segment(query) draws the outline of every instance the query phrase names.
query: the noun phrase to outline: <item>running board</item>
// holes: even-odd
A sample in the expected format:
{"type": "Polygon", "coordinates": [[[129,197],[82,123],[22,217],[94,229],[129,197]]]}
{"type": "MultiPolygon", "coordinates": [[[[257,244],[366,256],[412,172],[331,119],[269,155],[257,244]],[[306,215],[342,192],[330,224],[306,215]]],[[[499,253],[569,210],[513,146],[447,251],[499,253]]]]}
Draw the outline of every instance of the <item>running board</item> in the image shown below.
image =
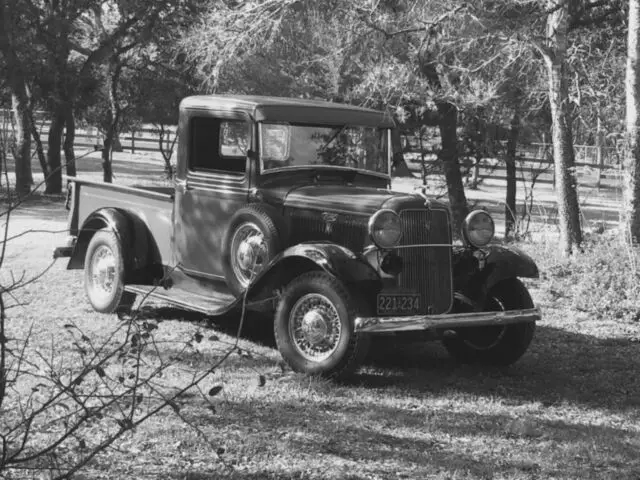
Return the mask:
{"type": "Polygon", "coordinates": [[[206,315],[215,316],[224,314],[232,310],[241,302],[232,295],[224,293],[217,293],[212,291],[210,296],[205,296],[178,288],[172,288],[167,290],[159,286],[139,285],[125,285],[125,291],[138,295],[138,301],[146,296],[154,299],[163,301],[179,308],[195,311],[206,315]]]}

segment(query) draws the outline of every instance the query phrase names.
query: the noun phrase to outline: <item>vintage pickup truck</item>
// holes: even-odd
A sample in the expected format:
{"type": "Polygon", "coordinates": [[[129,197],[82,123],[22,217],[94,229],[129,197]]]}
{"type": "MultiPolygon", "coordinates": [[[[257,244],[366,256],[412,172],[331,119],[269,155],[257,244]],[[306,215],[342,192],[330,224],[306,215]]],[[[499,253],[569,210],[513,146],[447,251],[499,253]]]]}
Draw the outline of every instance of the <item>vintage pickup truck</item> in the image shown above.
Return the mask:
{"type": "Polygon", "coordinates": [[[454,244],[449,207],[418,191],[411,195],[390,190],[393,161],[391,138],[394,123],[389,116],[374,110],[326,102],[254,96],[191,96],[181,102],[179,113],[179,139],[175,188],[136,188],[72,179],[69,202],[70,244],[56,249],[55,256],[69,258],[68,269],[84,269],[86,294],[95,311],[111,312],[132,306],[137,294],[149,294],[177,306],[215,316],[242,307],[268,313],[273,322],[275,339],[282,356],[295,371],[337,377],[351,374],[365,357],[372,335],[422,331],[425,339],[440,339],[453,356],[462,361],[505,365],[517,361],[529,347],[540,313],[519,277],[536,277],[539,271],[531,258],[518,250],[490,244],[495,228],[490,214],[478,209],[465,219],[460,242],[454,244]]]}

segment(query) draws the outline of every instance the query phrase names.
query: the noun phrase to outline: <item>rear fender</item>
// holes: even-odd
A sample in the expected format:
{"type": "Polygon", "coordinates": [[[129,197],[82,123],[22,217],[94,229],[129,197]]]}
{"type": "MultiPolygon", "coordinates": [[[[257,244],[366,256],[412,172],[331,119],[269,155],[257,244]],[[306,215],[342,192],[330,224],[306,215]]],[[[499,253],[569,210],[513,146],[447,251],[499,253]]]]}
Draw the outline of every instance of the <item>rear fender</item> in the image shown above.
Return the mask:
{"type": "Polygon", "coordinates": [[[100,229],[107,228],[113,231],[123,248],[127,270],[127,281],[132,281],[134,274],[157,262],[159,257],[158,250],[152,237],[145,223],[139,218],[129,212],[114,208],[104,208],[94,212],[87,217],[79,231],[76,243],[67,267],[69,269],[79,269],[84,267],[84,262],[87,249],[93,235],[100,229]]]}
{"type": "Polygon", "coordinates": [[[284,287],[294,278],[305,272],[313,270],[322,270],[340,280],[354,293],[360,294],[364,291],[369,292],[375,292],[381,288],[381,281],[380,277],[373,267],[350,250],[339,245],[328,243],[305,243],[289,247],[273,259],[268,268],[264,270],[250,288],[249,296],[253,298],[270,296],[273,291],[278,291],[284,287]]]}

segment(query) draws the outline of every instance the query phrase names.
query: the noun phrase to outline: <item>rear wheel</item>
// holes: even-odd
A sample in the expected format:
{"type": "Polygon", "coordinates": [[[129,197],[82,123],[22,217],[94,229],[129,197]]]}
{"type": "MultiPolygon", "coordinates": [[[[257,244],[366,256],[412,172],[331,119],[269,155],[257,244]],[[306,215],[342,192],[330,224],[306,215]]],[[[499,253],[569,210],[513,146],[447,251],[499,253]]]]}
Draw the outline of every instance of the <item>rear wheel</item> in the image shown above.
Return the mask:
{"type": "Polygon", "coordinates": [[[292,281],[285,289],[277,308],[274,323],[274,334],[278,348],[285,360],[294,371],[336,378],[345,377],[352,373],[363,360],[369,346],[369,337],[354,332],[355,306],[354,299],[340,281],[327,273],[314,271],[303,274],[292,281]]]}
{"type": "Polygon", "coordinates": [[[122,247],[114,232],[108,229],[102,229],[95,233],[90,242],[86,252],[84,268],[85,292],[91,304],[96,311],[103,313],[110,313],[120,310],[127,310],[132,306],[135,300],[135,295],[124,291],[125,263],[122,247]]]}
{"type": "MultiPolygon", "coordinates": [[[[497,365],[509,365],[518,360],[527,350],[533,338],[535,327],[535,321],[517,324],[500,326],[470,327],[458,329],[456,337],[444,339],[443,343],[448,352],[459,361],[466,363],[477,363],[497,365]]],[[[489,293],[483,311],[501,311],[533,308],[534,304],[527,289],[519,279],[512,278],[500,282],[493,287],[489,293]]]]}

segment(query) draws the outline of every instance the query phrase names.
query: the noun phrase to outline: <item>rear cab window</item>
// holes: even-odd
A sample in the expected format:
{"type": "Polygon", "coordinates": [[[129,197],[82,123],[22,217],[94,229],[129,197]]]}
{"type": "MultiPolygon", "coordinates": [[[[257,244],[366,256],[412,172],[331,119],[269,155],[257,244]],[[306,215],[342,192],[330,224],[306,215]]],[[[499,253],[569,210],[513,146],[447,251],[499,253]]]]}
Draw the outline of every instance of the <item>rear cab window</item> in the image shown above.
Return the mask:
{"type": "Polygon", "coordinates": [[[248,122],[240,120],[232,120],[209,117],[192,117],[190,127],[190,150],[188,160],[188,167],[191,172],[221,172],[241,175],[245,174],[247,163],[247,152],[250,148],[251,136],[251,128],[248,122]]]}

